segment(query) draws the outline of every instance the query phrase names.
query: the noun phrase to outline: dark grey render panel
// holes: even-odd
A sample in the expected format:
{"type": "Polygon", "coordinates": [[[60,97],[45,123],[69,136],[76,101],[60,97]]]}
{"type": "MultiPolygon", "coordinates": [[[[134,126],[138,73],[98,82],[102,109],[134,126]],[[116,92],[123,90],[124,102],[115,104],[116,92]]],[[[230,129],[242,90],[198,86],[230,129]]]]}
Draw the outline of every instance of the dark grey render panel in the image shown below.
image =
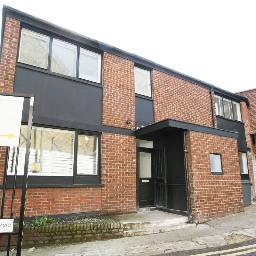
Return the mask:
{"type": "MultiPolygon", "coordinates": [[[[65,123],[66,121],[68,125],[66,127],[73,128],[81,128],[76,126],[76,124],[85,124],[88,126],[101,126],[102,108],[102,88],[100,87],[89,85],[60,77],[16,66],[16,75],[14,87],[14,93],[24,93],[33,94],[35,97],[34,123],[57,126],[60,120],[61,120],[65,127],[65,123]]],[[[27,120],[27,114],[23,113],[23,122],[27,120]]]]}
{"type": "Polygon", "coordinates": [[[149,99],[147,99],[140,97],[136,96],[136,127],[145,126],[154,123],[153,105],[153,101],[149,99]]]}
{"type": "Polygon", "coordinates": [[[244,124],[240,122],[234,121],[219,117],[217,117],[217,125],[219,129],[227,130],[232,131],[238,132],[238,150],[243,152],[247,152],[247,146],[246,141],[244,124]]]}
{"type": "Polygon", "coordinates": [[[251,203],[251,186],[250,181],[242,181],[243,198],[244,207],[245,206],[249,206],[251,203]]]}

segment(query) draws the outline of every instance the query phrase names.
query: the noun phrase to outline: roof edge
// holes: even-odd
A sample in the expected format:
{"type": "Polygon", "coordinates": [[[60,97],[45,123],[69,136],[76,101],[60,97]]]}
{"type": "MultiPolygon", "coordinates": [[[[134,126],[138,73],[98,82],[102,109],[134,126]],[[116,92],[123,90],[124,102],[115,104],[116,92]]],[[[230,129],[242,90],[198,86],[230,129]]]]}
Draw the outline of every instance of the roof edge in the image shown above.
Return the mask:
{"type": "MultiPolygon", "coordinates": [[[[86,44],[91,47],[114,54],[127,59],[131,60],[137,64],[141,64],[150,68],[155,69],[192,83],[202,87],[206,88],[224,96],[232,99],[238,101],[244,101],[249,104],[248,100],[246,97],[228,91],[201,80],[166,67],[155,62],[135,54],[122,50],[118,48],[88,37],[82,35],[73,31],[64,28],[49,22],[26,13],[9,6],[3,4],[3,20],[4,22],[6,15],[20,20],[25,23],[27,22],[35,26],[40,25],[47,28],[55,33],[65,36],[70,39],[76,41],[86,44]]],[[[4,23],[3,21],[2,27],[3,27],[4,23]]],[[[2,31],[3,34],[3,28],[2,31]]]]}

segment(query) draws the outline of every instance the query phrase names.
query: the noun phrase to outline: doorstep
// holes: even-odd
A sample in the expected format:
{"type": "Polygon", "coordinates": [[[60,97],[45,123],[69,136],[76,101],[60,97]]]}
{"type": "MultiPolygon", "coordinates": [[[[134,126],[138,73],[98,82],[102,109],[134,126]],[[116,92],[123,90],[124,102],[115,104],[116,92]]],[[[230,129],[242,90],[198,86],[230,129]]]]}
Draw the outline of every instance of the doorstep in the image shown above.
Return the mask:
{"type": "Polygon", "coordinates": [[[140,208],[138,212],[130,214],[125,214],[113,216],[113,218],[123,224],[124,230],[124,236],[133,236],[153,234],[168,232],[170,231],[188,227],[195,224],[188,224],[188,217],[183,215],[157,210],[154,208],[140,208]]]}

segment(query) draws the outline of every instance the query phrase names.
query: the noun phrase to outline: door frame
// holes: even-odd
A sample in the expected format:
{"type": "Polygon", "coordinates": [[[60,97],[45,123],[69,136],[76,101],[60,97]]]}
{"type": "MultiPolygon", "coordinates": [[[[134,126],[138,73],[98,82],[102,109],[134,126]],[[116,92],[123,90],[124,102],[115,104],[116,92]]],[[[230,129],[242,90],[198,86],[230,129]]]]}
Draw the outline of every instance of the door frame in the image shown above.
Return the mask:
{"type": "MultiPolygon", "coordinates": [[[[151,172],[152,178],[150,179],[153,179],[153,184],[154,182],[154,178],[153,165],[153,155],[154,148],[148,148],[140,147],[136,147],[136,207],[137,209],[141,208],[139,204],[140,194],[140,181],[139,158],[139,153],[142,152],[151,153],[151,172]]],[[[155,207],[155,195],[153,199],[154,203],[152,206],[153,207],[155,207]]],[[[154,183],[153,185],[154,188],[154,183]]]]}

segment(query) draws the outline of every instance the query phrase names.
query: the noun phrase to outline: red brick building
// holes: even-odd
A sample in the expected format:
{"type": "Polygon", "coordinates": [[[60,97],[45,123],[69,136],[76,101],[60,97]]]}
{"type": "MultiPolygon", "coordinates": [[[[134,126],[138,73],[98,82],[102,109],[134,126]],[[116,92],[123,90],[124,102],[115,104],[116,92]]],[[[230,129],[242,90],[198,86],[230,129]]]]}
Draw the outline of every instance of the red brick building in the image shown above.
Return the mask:
{"type": "MultiPolygon", "coordinates": [[[[123,213],[134,212],[140,207],[154,207],[160,209],[186,213],[195,220],[199,221],[240,211],[251,202],[250,183],[252,169],[248,168],[247,159],[249,144],[246,138],[249,122],[245,117],[249,101],[246,97],[228,92],[135,55],[97,41],[89,39],[9,7],[4,7],[0,75],[0,93],[29,94],[35,97],[34,115],[29,170],[29,179],[26,209],[26,216],[53,215],[75,213],[123,213]]],[[[15,149],[10,149],[7,174],[7,187],[11,188],[14,172],[18,174],[17,184],[19,188],[23,170],[26,136],[27,110],[28,106],[25,101],[23,114],[19,152],[15,149]],[[18,158],[18,165],[13,160],[18,158]]],[[[6,149],[1,147],[0,164],[0,175],[2,184],[6,149]]],[[[16,193],[15,212],[19,209],[19,193],[16,193]]],[[[10,206],[6,204],[6,215],[10,206]]],[[[11,194],[8,190],[7,199],[11,194]]]]}

